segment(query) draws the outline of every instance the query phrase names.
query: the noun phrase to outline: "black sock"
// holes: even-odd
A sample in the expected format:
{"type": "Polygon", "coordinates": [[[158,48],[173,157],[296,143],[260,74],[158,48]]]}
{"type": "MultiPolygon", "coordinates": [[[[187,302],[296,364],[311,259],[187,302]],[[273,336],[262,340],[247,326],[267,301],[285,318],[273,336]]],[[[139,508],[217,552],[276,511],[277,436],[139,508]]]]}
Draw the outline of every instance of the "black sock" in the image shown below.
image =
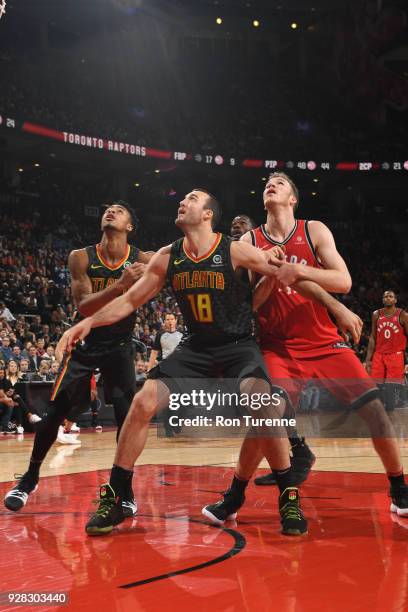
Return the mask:
{"type": "Polygon", "coordinates": [[[110,480],[110,484],[116,496],[120,497],[122,499],[126,498],[129,489],[129,485],[131,488],[131,483],[133,475],[133,471],[122,468],[118,466],[114,465],[111,472],[110,480]]]}
{"type": "Polygon", "coordinates": [[[292,475],[292,471],[291,466],[285,470],[273,470],[280,493],[282,493],[287,488],[293,486],[292,475]]]}
{"type": "Polygon", "coordinates": [[[241,479],[234,475],[229,491],[233,496],[240,498],[244,497],[246,487],[247,487],[249,481],[247,480],[241,479]]]}
{"type": "Polygon", "coordinates": [[[388,474],[388,478],[392,489],[397,489],[406,485],[405,480],[403,472],[401,472],[401,474],[396,475],[392,475],[388,474]]]}

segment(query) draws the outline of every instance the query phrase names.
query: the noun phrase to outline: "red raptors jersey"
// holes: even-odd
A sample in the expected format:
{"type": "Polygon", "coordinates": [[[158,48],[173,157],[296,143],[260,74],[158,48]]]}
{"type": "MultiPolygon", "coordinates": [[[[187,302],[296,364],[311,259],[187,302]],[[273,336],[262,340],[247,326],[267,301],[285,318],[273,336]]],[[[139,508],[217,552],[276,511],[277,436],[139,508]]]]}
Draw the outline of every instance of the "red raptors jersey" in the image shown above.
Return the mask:
{"type": "MultiPolygon", "coordinates": [[[[259,310],[260,344],[262,349],[299,351],[303,354],[306,350],[310,356],[318,355],[324,349],[330,347],[342,349],[345,345],[327,311],[323,306],[303,297],[290,287],[285,287],[279,283],[272,291],[268,299],[259,310]]],[[[281,243],[275,241],[268,235],[264,224],[251,232],[255,246],[264,250],[269,249],[276,245],[284,247],[286,257],[288,262],[318,267],[322,267],[317,258],[308,232],[308,221],[296,220],[293,229],[285,240],[281,243]]]]}
{"type": "Polygon", "coordinates": [[[394,353],[405,350],[407,342],[407,340],[404,329],[400,322],[401,309],[396,309],[395,313],[391,316],[386,316],[384,310],[380,309],[377,321],[376,346],[375,351],[382,354],[394,353]]]}

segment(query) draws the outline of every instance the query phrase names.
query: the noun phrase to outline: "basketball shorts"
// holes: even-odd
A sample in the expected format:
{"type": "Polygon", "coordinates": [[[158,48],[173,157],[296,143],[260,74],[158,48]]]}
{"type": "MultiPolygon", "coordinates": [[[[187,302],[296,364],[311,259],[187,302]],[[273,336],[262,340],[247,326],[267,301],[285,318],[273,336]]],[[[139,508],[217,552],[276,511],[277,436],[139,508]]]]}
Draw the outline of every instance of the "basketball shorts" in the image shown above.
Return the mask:
{"type": "Polygon", "coordinates": [[[215,346],[204,346],[188,338],[182,341],[170,355],[149,372],[147,379],[162,380],[171,392],[179,392],[183,383],[183,379],[211,379],[216,378],[233,379],[238,385],[244,378],[255,378],[265,380],[270,387],[270,379],[260,350],[253,337],[249,336],[238,340],[215,346]]]}
{"type": "Polygon", "coordinates": [[[115,398],[131,398],[135,392],[135,370],[133,358],[133,348],[130,342],[122,342],[115,345],[101,346],[90,346],[85,344],[77,347],[73,350],[70,356],[65,357],[61,365],[58,376],[54,384],[51,395],[51,401],[57,401],[62,395],[74,408],[89,407],[92,380],[95,369],[99,368],[103,378],[106,403],[114,403],[115,398]]]}
{"type": "Polygon", "coordinates": [[[404,351],[400,351],[395,353],[383,354],[376,352],[374,354],[372,362],[371,375],[378,383],[386,382],[402,384],[404,383],[405,374],[404,369],[404,351]]]}
{"type": "Polygon", "coordinates": [[[274,386],[283,390],[294,408],[298,405],[301,391],[306,387],[307,382],[316,379],[343,404],[357,409],[373,399],[379,397],[379,391],[375,383],[369,375],[355,354],[351,349],[345,348],[340,351],[329,351],[318,356],[308,357],[306,352],[300,357],[298,351],[295,357],[289,350],[276,352],[269,350],[263,350],[262,353],[274,386]]]}

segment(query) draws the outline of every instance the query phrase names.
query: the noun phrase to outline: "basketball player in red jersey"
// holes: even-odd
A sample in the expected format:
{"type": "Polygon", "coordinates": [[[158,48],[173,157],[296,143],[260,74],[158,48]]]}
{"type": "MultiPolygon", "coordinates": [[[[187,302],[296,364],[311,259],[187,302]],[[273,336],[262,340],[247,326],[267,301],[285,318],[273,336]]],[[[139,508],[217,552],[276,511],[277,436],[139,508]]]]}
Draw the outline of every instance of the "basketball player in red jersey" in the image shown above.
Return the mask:
{"type": "Polygon", "coordinates": [[[397,297],[393,290],[384,291],[383,298],[384,308],[374,311],[372,315],[372,328],[366,358],[366,370],[380,384],[384,384],[387,411],[395,408],[395,386],[403,384],[404,380],[404,353],[407,345],[408,325],[408,313],[396,307],[397,297]]]}
{"type": "MultiPolygon", "coordinates": [[[[337,250],[333,236],[322,222],[294,219],[299,197],[297,187],[286,174],[277,172],[271,175],[264,189],[264,202],[267,213],[267,223],[244,235],[242,239],[265,251],[279,245],[285,251],[287,262],[276,269],[274,280],[262,279],[255,290],[254,308],[259,310],[260,344],[264,359],[275,386],[280,387],[292,405],[296,407],[302,383],[316,377],[340,400],[356,410],[369,426],[374,446],[382,461],[390,481],[392,502],[391,511],[408,517],[408,488],[405,483],[399,449],[393,428],[386,414],[376,386],[355,354],[342,339],[324,307],[302,296],[292,288],[294,283],[305,279],[314,281],[328,292],[347,293],[351,287],[351,278],[346,265],[337,250]]],[[[217,524],[222,524],[231,515],[230,508],[236,508],[244,502],[243,491],[262,458],[256,438],[247,437],[243,442],[233,483],[242,482],[238,492],[234,483],[224,496],[224,500],[203,509],[203,513],[217,524]]]]}

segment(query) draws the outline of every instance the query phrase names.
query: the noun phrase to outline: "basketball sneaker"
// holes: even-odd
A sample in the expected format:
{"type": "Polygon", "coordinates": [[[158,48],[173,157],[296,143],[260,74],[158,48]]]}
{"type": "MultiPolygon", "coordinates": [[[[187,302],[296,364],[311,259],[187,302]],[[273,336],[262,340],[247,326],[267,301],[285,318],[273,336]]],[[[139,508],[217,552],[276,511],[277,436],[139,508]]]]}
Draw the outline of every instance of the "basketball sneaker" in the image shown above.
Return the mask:
{"type": "Polygon", "coordinates": [[[281,494],[279,498],[279,510],[281,518],[282,534],[287,535],[302,535],[307,533],[308,529],[306,520],[301,509],[300,503],[299,492],[296,487],[287,487],[281,494]]]}
{"type": "Polygon", "coordinates": [[[6,494],[4,500],[4,504],[6,508],[12,511],[17,511],[24,507],[26,504],[30,493],[34,492],[38,486],[38,480],[36,480],[27,472],[18,479],[17,485],[6,494]]]}
{"type": "MultiPolygon", "coordinates": [[[[292,448],[293,455],[291,458],[291,463],[293,479],[293,485],[298,486],[306,481],[313,466],[316,460],[315,456],[305,442],[304,438],[302,438],[302,443],[293,449],[292,448]]],[[[267,486],[276,485],[276,479],[273,473],[266,474],[268,475],[255,478],[254,483],[259,486],[267,486]]]]}
{"type": "Polygon", "coordinates": [[[244,503],[245,499],[245,496],[239,497],[232,495],[230,489],[224,493],[224,499],[217,502],[217,503],[205,506],[202,510],[202,514],[210,520],[214,525],[223,525],[226,521],[235,520],[237,516],[237,510],[239,510],[244,503]]]}
{"type": "Polygon", "coordinates": [[[408,516],[408,486],[404,485],[397,488],[391,487],[390,493],[392,501],[390,507],[390,511],[397,514],[399,516],[408,516]]]}
{"type": "Polygon", "coordinates": [[[122,509],[123,513],[126,518],[131,517],[133,517],[137,515],[138,506],[134,499],[130,500],[123,500],[122,503],[122,509]]]}
{"type": "Polygon", "coordinates": [[[125,517],[122,506],[115,494],[115,493],[109,483],[100,486],[100,499],[95,501],[100,504],[96,512],[87,523],[85,528],[88,535],[102,535],[110,533],[115,525],[119,524],[124,521],[125,517]]]}

